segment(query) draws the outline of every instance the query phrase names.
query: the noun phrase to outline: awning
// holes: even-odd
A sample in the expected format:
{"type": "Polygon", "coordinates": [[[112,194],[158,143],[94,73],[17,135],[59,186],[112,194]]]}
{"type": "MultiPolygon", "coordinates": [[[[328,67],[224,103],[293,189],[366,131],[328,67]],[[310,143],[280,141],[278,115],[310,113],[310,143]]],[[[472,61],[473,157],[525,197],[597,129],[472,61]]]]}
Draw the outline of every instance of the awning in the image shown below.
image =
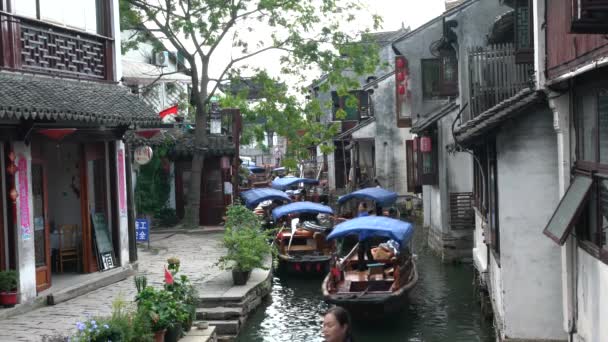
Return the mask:
{"type": "Polygon", "coordinates": [[[445,116],[451,113],[456,110],[458,106],[456,102],[452,101],[444,105],[432,112],[428,114],[421,118],[417,119],[412,128],[410,133],[417,134],[424,131],[429,128],[439,120],[445,116]]]}
{"type": "MultiPolygon", "coordinates": [[[[341,140],[353,135],[356,132],[362,129],[375,122],[375,117],[372,117],[362,121],[354,127],[343,132],[336,137],[336,139],[341,140]]],[[[375,124],[373,126],[374,128],[373,133],[370,137],[375,137],[375,124]]]]}
{"type": "Polygon", "coordinates": [[[543,232],[547,236],[560,245],[563,245],[573,227],[582,207],[586,200],[593,184],[593,180],[590,176],[576,175],[574,179],[543,232]]]}
{"type": "Polygon", "coordinates": [[[126,60],[122,59],[123,75],[123,82],[126,84],[136,84],[145,85],[154,82],[159,83],[170,82],[191,83],[191,76],[181,72],[174,73],[163,68],[151,64],[140,62],[126,60]]]}
{"type": "Polygon", "coordinates": [[[73,80],[0,72],[0,119],[17,120],[25,119],[40,120],[73,121],[85,122],[113,126],[126,126],[132,124],[140,126],[156,126],[162,124],[154,109],[134,95],[125,87],[114,84],[73,80]]]}

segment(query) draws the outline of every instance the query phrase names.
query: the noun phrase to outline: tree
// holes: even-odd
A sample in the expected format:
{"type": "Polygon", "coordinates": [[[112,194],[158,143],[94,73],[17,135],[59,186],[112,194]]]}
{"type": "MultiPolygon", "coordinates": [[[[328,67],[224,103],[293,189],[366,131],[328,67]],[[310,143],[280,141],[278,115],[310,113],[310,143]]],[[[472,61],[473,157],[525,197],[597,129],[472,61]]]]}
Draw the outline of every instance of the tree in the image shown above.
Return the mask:
{"type": "MultiPolygon", "coordinates": [[[[192,93],[190,101],[195,111],[195,143],[197,152],[193,156],[187,223],[194,225],[199,216],[201,173],[204,162],[204,149],[208,143],[206,130],[209,100],[216,92],[222,81],[238,79],[247,68],[246,62],[259,55],[273,50],[281,52],[280,61],[283,73],[298,77],[300,81],[306,80],[306,74],[317,69],[326,75],[325,88],[335,87],[341,95],[348,95],[348,91],[359,87],[356,76],[373,72],[378,64],[377,48],[372,44],[357,44],[359,35],[346,33],[342,28],[343,24],[356,21],[363,22],[356,14],[363,7],[354,0],[120,0],[121,28],[135,32],[133,39],[122,46],[132,49],[138,42],[154,38],[178,51],[189,62],[192,81],[192,93]],[[221,65],[218,77],[211,77],[211,68],[220,65],[217,60],[211,61],[225,43],[231,43],[231,57],[221,65]],[[253,44],[250,39],[240,38],[253,33],[259,41],[253,44]]],[[[321,115],[321,107],[318,103],[300,104],[295,96],[269,85],[266,99],[256,106],[262,111],[255,115],[265,115],[267,124],[271,125],[276,133],[298,141],[291,153],[296,160],[301,151],[297,149],[307,144],[318,144],[336,131],[335,127],[318,122],[321,115]],[[304,137],[300,138],[296,135],[296,130],[305,130],[304,137]]],[[[368,20],[375,30],[380,24],[380,17],[370,14],[368,20]]],[[[260,80],[267,82],[272,79],[260,72],[260,80]]],[[[297,91],[304,92],[306,87],[300,87],[297,91]]]]}

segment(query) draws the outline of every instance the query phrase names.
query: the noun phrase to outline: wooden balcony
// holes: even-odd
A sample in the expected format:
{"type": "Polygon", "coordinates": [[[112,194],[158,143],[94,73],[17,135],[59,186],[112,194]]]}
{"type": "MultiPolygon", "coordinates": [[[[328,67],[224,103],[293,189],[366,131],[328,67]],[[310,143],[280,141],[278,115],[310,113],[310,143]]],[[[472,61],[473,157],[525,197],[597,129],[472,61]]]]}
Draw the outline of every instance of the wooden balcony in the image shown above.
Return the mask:
{"type": "Polygon", "coordinates": [[[608,33],[608,0],[571,0],[572,4],[572,16],[571,31],[574,33],[589,33],[593,34],[608,33]]]}
{"type": "Polygon", "coordinates": [[[0,12],[0,52],[0,68],[16,71],[24,71],[62,77],[106,81],[114,81],[113,64],[113,39],[98,35],[70,29],[34,19],[25,18],[4,12],[0,12]]]}
{"type": "Polygon", "coordinates": [[[468,54],[469,68],[469,79],[470,83],[469,94],[469,114],[464,116],[464,122],[476,117],[485,111],[499,103],[511,97],[524,88],[528,87],[531,79],[534,68],[532,63],[524,64],[516,63],[516,52],[513,44],[501,44],[497,45],[491,45],[487,47],[471,49],[468,54]]]}

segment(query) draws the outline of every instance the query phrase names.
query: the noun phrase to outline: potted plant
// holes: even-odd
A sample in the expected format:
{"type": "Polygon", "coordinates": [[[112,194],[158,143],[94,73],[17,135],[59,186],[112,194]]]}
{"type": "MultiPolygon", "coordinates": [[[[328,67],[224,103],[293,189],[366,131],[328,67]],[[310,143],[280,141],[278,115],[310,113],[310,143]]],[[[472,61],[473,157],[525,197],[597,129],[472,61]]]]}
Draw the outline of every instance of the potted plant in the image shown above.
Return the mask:
{"type": "Polygon", "coordinates": [[[219,259],[218,264],[222,269],[231,269],[234,285],[244,285],[248,280],[252,270],[256,268],[264,268],[264,259],[271,251],[271,246],[267,243],[268,233],[262,232],[260,220],[254,213],[243,206],[237,204],[228,207],[226,218],[225,229],[222,244],[227,250],[227,254],[223,256],[219,259]]]}
{"type": "Polygon", "coordinates": [[[147,286],[136,294],[136,301],[138,306],[138,310],[142,312],[150,321],[150,327],[154,334],[154,340],[157,342],[163,342],[165,338],[165,334],[167,330],[173,323],[171,309],[173,298],[170,292],[163,290],[157,290],[151,286],[147,286]]]}
{"type": "Polygon", "coordinates": [[[14,307],[17,303],[17,272],[12,270],[0,272],[0,304],[6,307],[14,307]]]}

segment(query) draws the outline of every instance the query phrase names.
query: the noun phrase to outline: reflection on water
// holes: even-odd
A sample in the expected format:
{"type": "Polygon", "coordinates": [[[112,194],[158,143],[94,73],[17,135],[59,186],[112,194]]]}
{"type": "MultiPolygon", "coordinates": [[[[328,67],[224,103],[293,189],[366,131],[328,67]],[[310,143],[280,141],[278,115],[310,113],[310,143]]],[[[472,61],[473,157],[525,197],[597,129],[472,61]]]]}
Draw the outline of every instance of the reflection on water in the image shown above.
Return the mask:
{"type": "MultiPolygon", "coordinates": [[[[381,324],[377,322],[368,325],[364,322],[356,323],[354,327],[354,335],[357,341],[396,341],[461,342],[479,341],[488,342],[496,340],[491,323],[482,319],[472,283],[474,269],[468,265],[452,265],[442,264],[439,258],[430,253],[424,242],[426,234],[420,228],[416,233],[414,241],[418,255],[418,267],[420,278],[416,287],[410,294],[410,303],[401,313],[381,324]]],[[[320,330],[322,315],[329,307],[322,298],[319,279],[296,279],[284,277],[285,279],[274,278],[272,298],[252,315],[238,338],[240,342],[277,341],[322,341],[320,330]]]]}

